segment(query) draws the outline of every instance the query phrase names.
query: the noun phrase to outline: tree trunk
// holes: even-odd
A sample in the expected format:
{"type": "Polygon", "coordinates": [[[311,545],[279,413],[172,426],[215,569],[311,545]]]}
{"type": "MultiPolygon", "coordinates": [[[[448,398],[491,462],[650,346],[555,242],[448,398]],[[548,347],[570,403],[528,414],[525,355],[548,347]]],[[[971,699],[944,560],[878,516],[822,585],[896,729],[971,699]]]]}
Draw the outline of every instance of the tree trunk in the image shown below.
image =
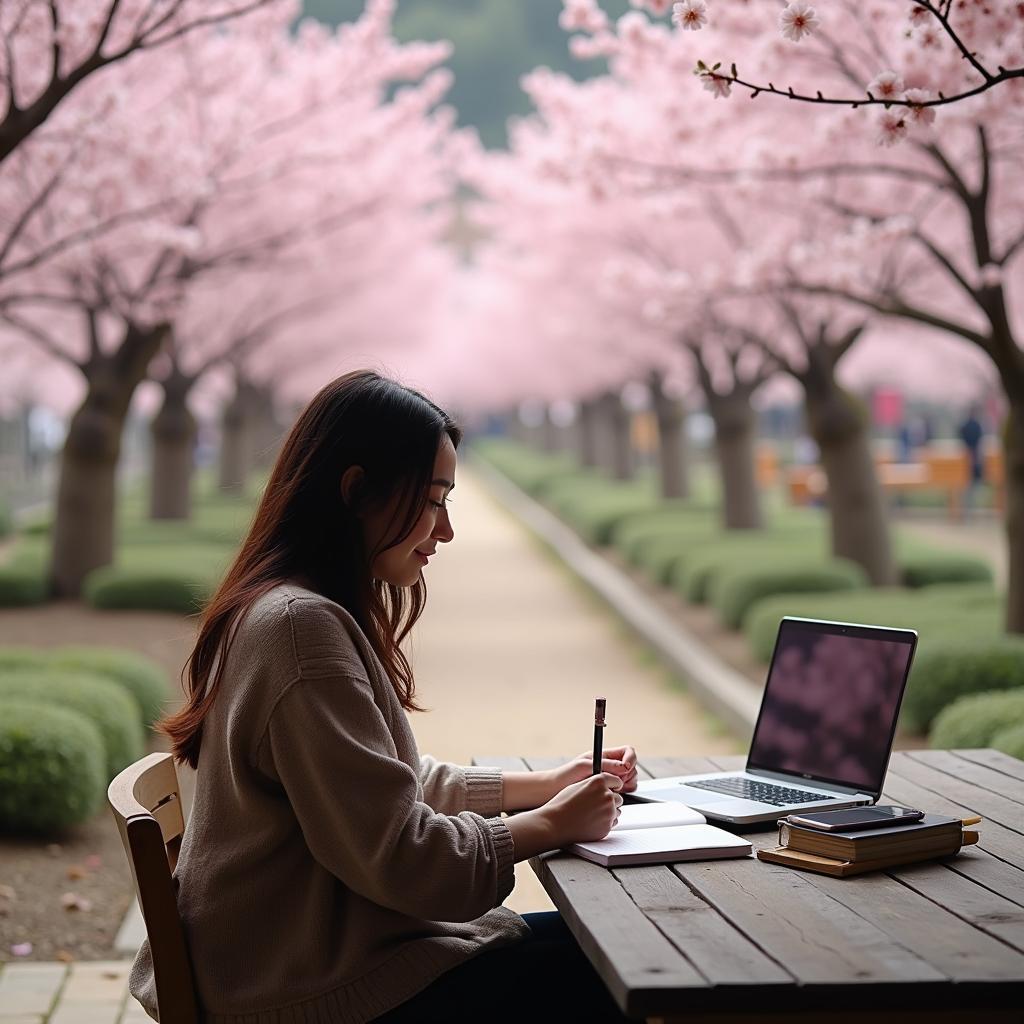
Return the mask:
{"type": "Polygon", "coordinates": [[[131,399],[165,336],[164,327],[144,331],[128,328],[115,354],[94,357],[86,366],[87,391],[82,403],[71,418],[61,458],[49,574],[51,593],[60,597],[79,597],[84,579],[92,571],[113,561],[116,502],[116,473],[124,425],[131,399]]]}
{"type": "Polygon", "coordinates": [[[873,585],[880,586],[897,584],[898,574],[892,549],[886,505],[878,479],[870,444],[867,414],[857,401],[840,387],[834,376],[834,367],[829,360],[816,358],[813,352],[809,355],[810,367],[800,382],[804,385],[809,429],[820,450],[821,463],[827,480],[833,555],[850,559],[863,567],[873,585]]]}
{"type": "Polygon", "coordinates": [[[272,467],[275,461],[283,439],[283,431],[277,419],[272,391],[268,387],[253,387],[253,422],[252,437],[254,448],[252,455],[252,463],[256,468],[266,469],[272,467]]]}
{"type": "Polygon", "coordinates": [[[756,475],[755,448],[757,433],[757,415],[751,403],[750,390],[739,386],[727,396],[705,391],[709,412],[715,425],[715,448],[722,484],[721,522],[726,530],[761,529],[764,523],[756,475]]]}
{"type": "Polygon", "coordinates": [[[543,406],[543,417],[541,427],[541,448],[548,453],[557,452],[560,448],[561,433],[559,428],[552,418],[550,405],[543,406]]]}
{"type": "Polygon", "coordinates": [[[249,436],[251,428],[247,385],[240,381],[236,385],[235,394],[226,406],[223,413],[219,467],[219,487],[222,492],[234,495],[243,495],[250,470],[250,454],[252,446],[249,436]]]}
{"type": "Polygon", "coordinates": [[[681,401],[669,397],[664,393],[662,376],[656,373],[651,375],[650,386],[655,416],[657,420],[659,472],[662,497],[670,499],[686,499],[690,497],[690,460],[685,429],[685,409],[681,401]]]}
{"type": "Polygon", "coordinates": [[[176,372],[162,382],[163,404],[151,423],[152,447],[152,462],[150,484],[150,515],[152,519],[184,520],[192,516],[192,484],[197,426],[194,418],[188,407],[187,401],[192,381],[176,372]]]}
{"type": "Polygon", "coordinates": [[[599,401],[601,410],[600,419],[604,435],[602,464],[616,480],[624,481],[634,479],[635,463],[631,434],[631,415],[622,402],[620,395],[613,390],[602,395],[599,401]]]}
{"type": "Polygon", "coordinates": [[[589,468],[599,467],[600,459],[599,416],[596,400],[584,400],[579,403],[578,418],[578,436],[580,461],[583,466],[589,468]]]}
{"type": "Polygon", "coordinates": [[[1024,401],[1011,401],[1010,410],[1004,430],[1004,462],[1006,506],[1005,517],[1008,545],[1008,576],[1006,614],[1006,630],[1012,633],[1024,633],[1024,401]]]}

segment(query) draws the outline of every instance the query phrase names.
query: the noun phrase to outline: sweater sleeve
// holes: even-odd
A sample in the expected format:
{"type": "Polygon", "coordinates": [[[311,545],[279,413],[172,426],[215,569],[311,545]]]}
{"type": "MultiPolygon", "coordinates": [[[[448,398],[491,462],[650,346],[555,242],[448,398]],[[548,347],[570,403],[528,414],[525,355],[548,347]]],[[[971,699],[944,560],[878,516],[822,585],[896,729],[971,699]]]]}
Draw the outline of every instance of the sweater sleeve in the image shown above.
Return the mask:
{"type": "Polygon", "coordinates": [[[424,800],[433,810],[447,814],[454,814],[467,809],[485,816],[497,816],[501,814],[503,793],[503,773],[501,768],[483,767],[466,767],[439,761],[428,755],[422,755],[420,761],[419,777],[424,793],[424,800]]]}
{"type": "Polygon", "coordinates": [[[406,915],[431,920],[470,921],[502,903],[514,886],[514,844],[509,830],[501,817],[487,818],[468,810],[456,815],[442,815],[420,800],[416,772],[398,757],[389,730],[367,679],[344,675],[320,675],[314,678],[301,677],[282,696],[270,716],[259,753],[285,789],[312,855],[348,887],[368,899],[406,915]]]}

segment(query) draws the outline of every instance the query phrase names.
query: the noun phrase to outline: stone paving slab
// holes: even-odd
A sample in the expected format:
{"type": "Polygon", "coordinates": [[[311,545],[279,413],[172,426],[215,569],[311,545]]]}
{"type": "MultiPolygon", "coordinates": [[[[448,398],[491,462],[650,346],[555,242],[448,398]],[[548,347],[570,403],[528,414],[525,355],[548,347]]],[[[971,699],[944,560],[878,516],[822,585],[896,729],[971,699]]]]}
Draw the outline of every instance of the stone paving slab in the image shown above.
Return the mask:
{"type": "Polygon", "coordinates": [[[10,964],[0,972],[0,1024],[22,1024],[25,1020],[37,1023],[45,1014],[49,1013],[65,980],[68,970],[66,964],[58,963],[37,962],[10,964]]]}

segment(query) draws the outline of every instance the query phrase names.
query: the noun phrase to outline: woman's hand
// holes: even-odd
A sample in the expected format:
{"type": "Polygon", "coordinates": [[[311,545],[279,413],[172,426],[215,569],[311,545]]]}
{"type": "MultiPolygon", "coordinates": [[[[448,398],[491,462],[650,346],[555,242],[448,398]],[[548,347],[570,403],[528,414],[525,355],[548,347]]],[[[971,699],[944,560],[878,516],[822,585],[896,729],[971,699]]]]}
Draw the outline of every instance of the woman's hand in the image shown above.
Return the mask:
{"type": "MultiPolygon", "coordinates": [[[[620,792],[627,793],[635,791],[637,783],[637,762],[635,749],[630,746],[605,749],[602,753],[601,772],[612,774],[618,777],[622,783],[620,792]]],[[[556,794],[568,786],[581,781],[592,775],[593,769],[593,751],[588,751],[579,755],[571,761],[551,772],[556,794]]]]}
{"type": "Polygon", "coordinates": [[[556,846],[561,848],[574,842],[596,841],[605,838],[618,819],[623,800],[621,793],[622,780],[616,775],[603,773],[598,775],[589,775],[563,789],[537,812],[547,820],[556,846]]]}

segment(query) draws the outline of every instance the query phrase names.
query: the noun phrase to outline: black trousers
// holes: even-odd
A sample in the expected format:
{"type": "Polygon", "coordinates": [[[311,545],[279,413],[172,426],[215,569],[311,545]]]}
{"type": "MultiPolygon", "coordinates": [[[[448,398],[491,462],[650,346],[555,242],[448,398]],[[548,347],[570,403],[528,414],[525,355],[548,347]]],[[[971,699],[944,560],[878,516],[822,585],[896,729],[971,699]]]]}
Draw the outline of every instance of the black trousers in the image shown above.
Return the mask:
{"type": "Polygon", "coordinates": [[[631,1019],[624,1016],[557,911],[523,915],[533,934],[521,942],[485,952],[443,974],[413,998],[374,1020],[374,1024],[514,1024],[623,1024],[631,1019]]]}

